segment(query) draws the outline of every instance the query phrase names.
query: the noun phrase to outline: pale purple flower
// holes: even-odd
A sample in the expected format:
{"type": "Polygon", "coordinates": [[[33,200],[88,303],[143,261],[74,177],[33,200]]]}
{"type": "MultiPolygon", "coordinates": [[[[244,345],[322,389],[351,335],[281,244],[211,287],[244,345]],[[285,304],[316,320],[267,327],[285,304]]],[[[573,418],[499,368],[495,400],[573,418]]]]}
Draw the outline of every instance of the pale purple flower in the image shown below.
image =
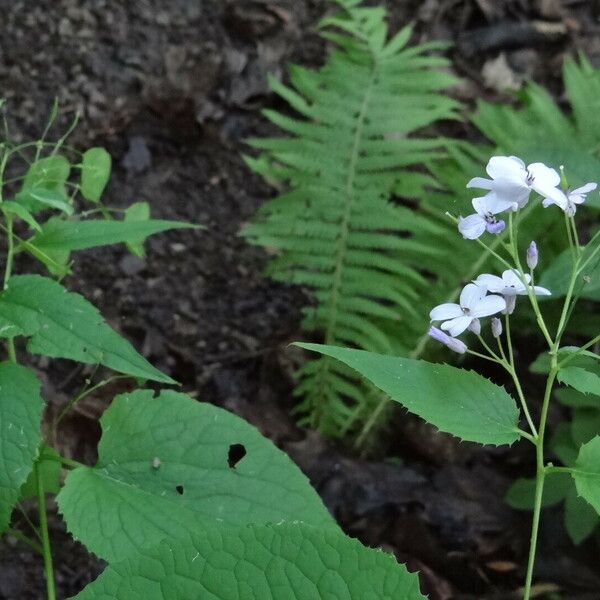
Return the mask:
{"type": "Polygon", "coordinates": [[[492,334],[494,338],[498,338],[502,334],[503,328],[501,320],[498,318],[494,317],[491,321],[491,328],[492,334]]]}
{"type": "Polygon", "coordinates": [[[536,242],[532,240],[527,250],[526,257],[526,261],[529,269],[533,270],[538,266],[539,255],[536,242]]]}
{"type": "Polygon", "coordinates": [[[582,204],[586,199],[588,193],[596,189],[597,184],[593,182],[590,182],[582,186],[566,193],[566,194],[560,190],[556,190],[560,193],[551,197],[545,197],[542,203],[545,208],[553,204],[557,205],[564,211],[567,216],[573,216],[576,212],[577,205],[582,204]]]}
{"type": "MultiPolygon", "coordinates": [[[[489,274],[483,274],[478,276],[475,281],[478,285],[485,286],[489,292],[501,294],[506,297],[520,295],[528,295],[527,288],[530,287],[531,277],[529,274],[524,274],[524,279],[528,286],[522,281],[517,270],[512,269],[504,270],[501,277],[489,274]]],[[[532,286],[536,296],[551,295],[551,292],[546,288],[538,286],[532,286]]]]}
{"type": "Polygon", "coordinates": [[[492,315],[505,309],[506,303],[502,296],[492,295],[486,296],[487,291],[486,287],[470,283],[465,286],[460,295],[459,303],[446,303],[436,306],[430,313],[430,321],[444,321],[441,325],[441,329],[448,331],[451,336],[456,337],[466,330],[471,324],[476,319],[492,315]]]}
{"type": "Polygon", "coordinates": [[[443,331],[435,327],[430,327],[428,334],[430,337],[441,343],[445,345],[450,349],[460,354],[464,354],[467,350],[467,347],[465,343],[458,339],[450,336],[443,331]]]}
{"type": "Polygon", "coordinates": [[[464,218],[459,216],[458,229],[465,239],[475,239],[480,237],[487,230],[489,233],[498,234],[505,229],[505,221],[497,219],[495,215],[512,207],[512,203],[501,202],[489,194],[484,197],[476,198],[472,200],[473,209],[477,212],[464,218]]]}
{"type": "Polygon", "coordinates": [[[487,196],[492,196],[496,201],[511,204],[513,210],[523,207],[528,201],[531,191],[535,191],[546,198],[557,198],[560,191],[556,188],[560,183],[560,176],[557,171],[541,163],[533,163],[526,167],[525,163],[520,158],[513,156],[495,156],[490,159],[486,167],[487,172],[491,179],[476,177],[470,180],[466,186],[489,190],[487,196]]]}
{"type": "Polygon", "coordinates": [[[468,329],[476,335],[480,335],[481,331],[481,325],[480,320],[476,317],[470,324],[468,329]]]}

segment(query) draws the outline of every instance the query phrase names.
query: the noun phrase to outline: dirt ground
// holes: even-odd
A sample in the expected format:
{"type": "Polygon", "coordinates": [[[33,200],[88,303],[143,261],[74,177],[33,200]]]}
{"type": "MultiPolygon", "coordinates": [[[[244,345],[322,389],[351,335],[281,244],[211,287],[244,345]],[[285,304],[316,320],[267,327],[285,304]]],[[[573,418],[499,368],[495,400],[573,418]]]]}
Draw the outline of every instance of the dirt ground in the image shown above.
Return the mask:
{"type": "MultiPolygon", "coordinates": [[[[330,5],[324,0],[131,0],[40,0],[35,3],[0,0],[0,95],[8,101],[10,118],[17,136],[36,138],[42,129],[53,98],[60,99],[64,124],[79,109],[83,118],[72,140],[75,146],[103,145],[112,153],[115,169],[105,200],[114,207],[147,200],[155,217],[192,221],[206,227],[200,231],[175,231],[149,239],[145,261],[128,255],[124,247],[79,253],[68,286],[82,293],[157,366],[182,383],[185,391],[244,416],[290,454],[310,478],[345,530],[367,544],[384,548],[422,574],[423,590],[432,600],[517,598],[528,544],[529,515],[511,511],[501,499],[511,480],[531,473],[526,448],[483,450],[436,433],[416,419],[399,414],[384,445],[387,456],[361,460],[352,451],[297,427],[288,413],[293,406],[291,372],[302,357],[285,346],[300,337],[300,309],[307,300],[303,290],[275,284],[261,275],[267,256],[237,236],[240,227],[273,192],[244,166],[241,154],[249,151],[245,138],[274,132],[259,113],[264,107],[279,106],[266,85],[267,72],[282,77],[289,61],[315,66],[324,61],[327,50],[313,27],[330,5]]],[[[506,90],[532,78],[546,85],[560,97],[560,64],[565,53],[582,49],[600,66],[600,2],[568,0],[387,0],[392,29],[414,20],[416,40],[447,39],[455,44],[449,52],[462,83],[453,93],[472,107],[477,98],[508,99],[506,90]]],[[[537,573],[540,593],[563,590],[562,599],[600,599],[599,545],[597,536],[575,549],[564,532],[560,510],[548,509],[545,514],[537,573]]],[[[0,599],[20,600],[44,598],[41,560],[20,543],[10,539],[0,543],[0,599]]],[[[99,573],[103,565],[66,536],[58,516],[51,517],[59,598],[74,594],[99,573]]],[[[97,418],[113,395],[124,388],[115,385],[81,404],[59,433],[62,449],[80,460],[92,462],[99,433],[97,418]]],[[[67,362],[38,361],[51,411],[64,403],[90,373],[67,362]]]]}

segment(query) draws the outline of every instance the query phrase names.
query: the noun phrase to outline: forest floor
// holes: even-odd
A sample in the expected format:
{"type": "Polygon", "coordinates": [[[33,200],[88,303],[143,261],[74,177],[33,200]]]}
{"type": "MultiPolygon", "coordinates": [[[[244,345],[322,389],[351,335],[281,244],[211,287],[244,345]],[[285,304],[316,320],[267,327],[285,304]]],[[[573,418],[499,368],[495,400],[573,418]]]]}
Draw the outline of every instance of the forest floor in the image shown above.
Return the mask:
{"type": "MultiPolygon", "coordinates": [[[[112,326],[128,337],[151,362],[182,383],[184,391],[232,411],[251,422],[296,460],[346,531],[367,544],[383,548],[422,573],[423,589],[432,600],[517,599],[528,545],[529,514],[511,511],[501,499],[513,477],[529,475],[531,464],[522,448],[488,450],[456,442],[402,413],[387,434],[385,455],[363,459],[350,449],[296,426],[292,417],[291,374],[302,357],[286,345],[301,338],[301,308],[308,300],[303,290],[275,284],[263,276],[266,252],[247,245],[237,233],[273,191],[246,167],[242,159],[248,137],[275,133],[259,112],[278,103],[267,86],[267,73],[284,78],[288,64],[322,65],[327,51],[314,26],[330,5],[324,0],[132,0],[41,0],[30,4],[0,0],[0,93],[8,102],[9,118],[17,137],[37,139],[55,96],[61,103],[63,125],[80,109],[83,118],[71,141],[76,147],[105,146],[114,158],[114,174],[106,194],[107,205],[125,206],[134,201],[149,201],[154,216],[203,224],[204,230],[171,232],[150,238],[145,261],[127,254],[124,246],[77,253],[75,272],[65,283],[96,304],[112,326]]],[[[600,2],[568,0],[387,0],[392,30],[413,20],[416,40],[445,39],[455,44],[448,52],[461,83],[452,93],[473,108],[478,98],[508,100],[507,91],[533,78],[562,98],[560,71],[564,55],[582,49],[600,66],[600,2]]],[[[568,600],[600,599],[599,543],[596,537],[576,548],[564,532],[559,508],[545,511],[537,573],[539,598],[560,590],[568,600]]],[[[44,599],[41,560],[17,541],[0,542],[0,600],[44,599]]],[[[91,465],[99,433],[98,418],[114,394],[127,388],[115,384],[81,403],[59,432],[63,451],[91,465]]],[[[103,565],[68,537],[57,514],[51,518],[59,598],[74,594],[101,571],[103,565]]],[[[50,407],[62,406],[92,372],[65,362],[37,361],[50,407]]],[[[465,125],[464,136],[475,134],[465,125]]]]}

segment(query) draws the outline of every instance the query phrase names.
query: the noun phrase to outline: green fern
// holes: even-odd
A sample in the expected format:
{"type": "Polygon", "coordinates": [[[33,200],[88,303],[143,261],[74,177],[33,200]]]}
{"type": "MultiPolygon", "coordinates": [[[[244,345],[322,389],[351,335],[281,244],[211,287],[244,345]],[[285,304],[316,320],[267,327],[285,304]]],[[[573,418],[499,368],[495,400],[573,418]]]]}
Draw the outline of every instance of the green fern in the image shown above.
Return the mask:
{"type": "MultiPolygon", "coordinates": [[[[277,251],[267,270],[275,280],[304,285],[312,289],[316,304],[305,309],[304,328],[320,335],[327,344],[350,346],[386,353],[410,353],[426,328],[426,313],[421,300],[431,286],[430,274],[443,275],[443,259],[461,261],[446,240],[449,225],[442,217],[391,201],[392,192],[402,186],[422,187],[436,184],[431,177],[410,169],[442,155],[443,139],[413,136],[416,131],[442,119],[456,118],[458,104],[442,92],[455,81],[440,69],[448,62],[430,52],[443,46],[437,42],[407,48],[412,29],[406,27],[389,40],[384,8],[360,8],[358,0],[337,0],[344,13],[322,21],[322,35],[336,46],[326,65],[318,71],[292,67],[289,87],[272,80],[272,88],[297,113],[293,116],[266,110],[267,118],[288,133],[289,137],[253,140],[252,145],[264,153],[257,159],[248,158],[248,164],[268,179],[287,184],[288,190],[264,205],[243,233],[251,242],[277,251]]],[[[333,436],[346,433],[369,414],[375,394],[339,363],[324,358],[307,363],[298,374],[297,394],[303,398],[299,408],[308,423],[333,436]]]]}

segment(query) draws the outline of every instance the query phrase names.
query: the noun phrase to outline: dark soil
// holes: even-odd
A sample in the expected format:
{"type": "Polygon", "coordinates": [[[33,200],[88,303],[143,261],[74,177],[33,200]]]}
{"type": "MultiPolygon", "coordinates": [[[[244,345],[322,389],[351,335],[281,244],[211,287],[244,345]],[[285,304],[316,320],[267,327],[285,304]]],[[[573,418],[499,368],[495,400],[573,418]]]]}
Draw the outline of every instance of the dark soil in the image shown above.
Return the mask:
{"type": "MultiPolygon", "coordinates": [[[[42,129],[53,98],[61,100],[63,126],[78,108],[83,118],[73,137],[74,146],[104,145],[112,154],[116,168],[105,199],[111,206],[125,206],[134,201],[149,201],[154,216],[203,224],[204,230],[171,232],[149,239],[145,261],[130,256],[123,247],[78,253],[75,272],[66,282],[97,305],[112,325],[128,337],[157,366],[182,383],[186,391],[242,415],[292,455],[308,475],[346,531],[367,544],[384,548],[422,574],[423,590],[433,600],[518,597],[528,543],[529,515],[512,512],[501,500],[512,478],[530,474],[526,448],[488,450],[454,442],[417,420],[400,414],[386,445],[391,460],[368,460],[296,426],[288,411],[293,407],[290,372],[302,357],[285,346],[301,336],[300,310],[307,300],[303,290],[274,284],[262,275],[266,253],[246,245],[236,233],[273,191],[248,170],[241,159],[245,138],[272,132],[259,110],[278,104],[265,83],[267,72],[283,77],[288,61],[318,66],[325,59],[326,49],[313,28],[328,6],[324,0],[135,0],[44,0],[34,3],[0,0],[0,84],[17,137],[36,139],[42,129]]],[[[502,0],[387,0],[392,29],[415,20],[415,39],[443,38],[458,43],[450,52],[462,82],[454,94],[471,105],[478,97],[505,99],[505,77],[520,81],[534,78],[560,95],[560,66],[564,53],[584,49],[596,64],[600,55],[599,2],[502,0]]],[[[537,574],[540,594],[564,590],[564,599],[600,598],[597,537],[576,548],[566,538],[559,509],[545,515],[537,574]]],[[[8,538],[0,544],[0,598],[14,600],[45,598],[41,560],[18,541],[8,538]]],[[[58,517],[51,516],[59,598],[74,594],[103,569],[101,563],[68,538],[58,517]]],[[[62,450],[84,461],[92,461],[99,433],[97,419],[113,394],[124,388],[116,384],[83,402],[58,433],[62,450]]],[[[70,363],[38,361],[52,413],[91,373],[70,363]]]]}

